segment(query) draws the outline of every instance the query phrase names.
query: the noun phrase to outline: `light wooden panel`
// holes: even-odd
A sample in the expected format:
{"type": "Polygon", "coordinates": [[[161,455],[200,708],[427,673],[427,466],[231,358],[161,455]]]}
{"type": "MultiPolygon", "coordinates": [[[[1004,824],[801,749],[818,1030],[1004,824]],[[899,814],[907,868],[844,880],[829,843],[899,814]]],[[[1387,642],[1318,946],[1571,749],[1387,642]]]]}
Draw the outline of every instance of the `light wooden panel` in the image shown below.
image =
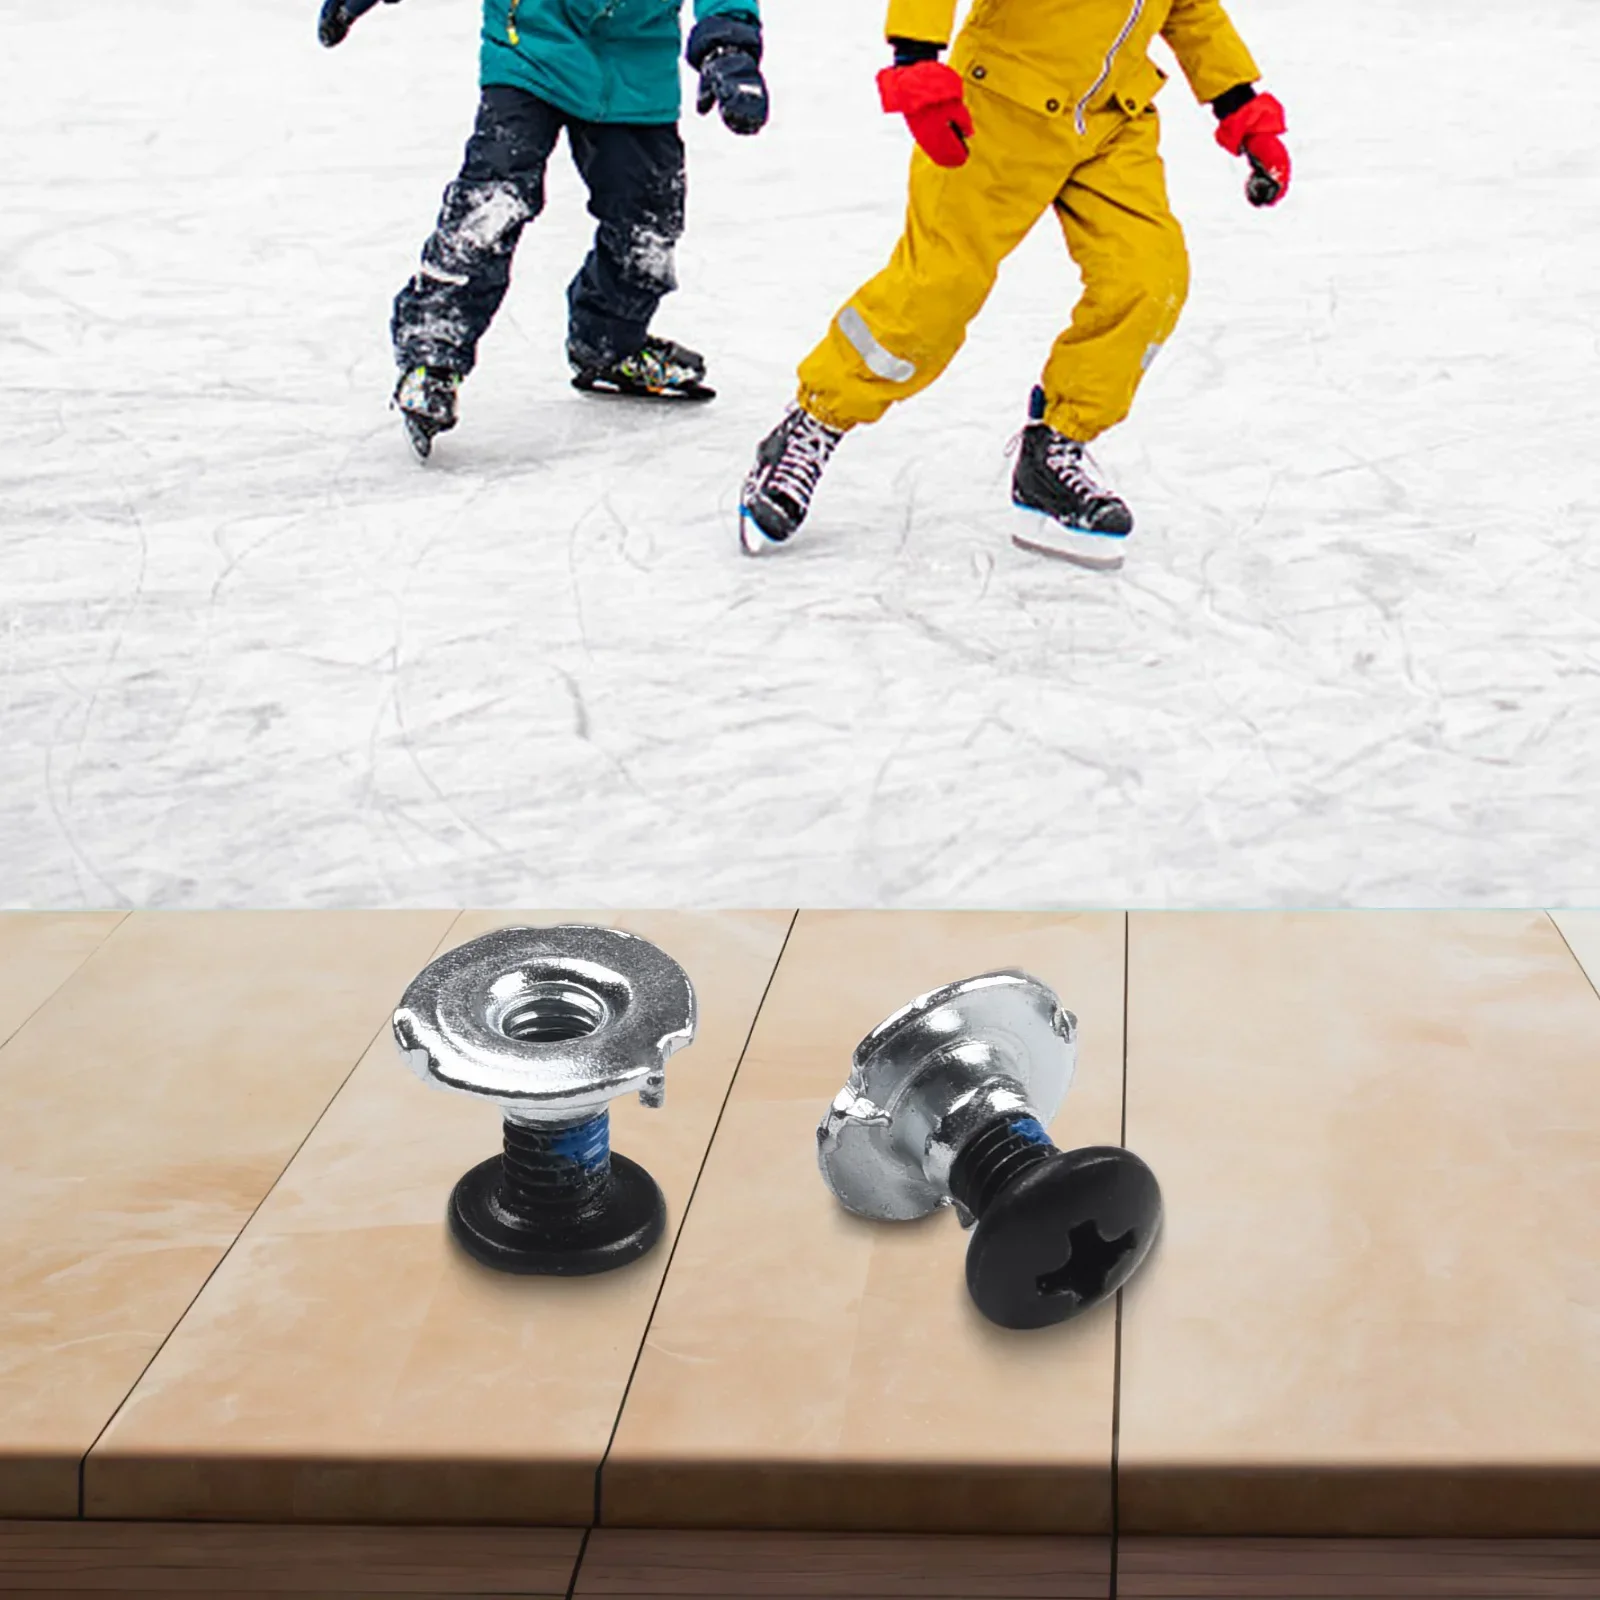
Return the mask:
{"type": "Polygon", "coordinates": [[[1561,911],[1549,913],[1572,953],[1584,970],[1591,983],[1600,989],[1600,911],[1561,911]]]}
{"type": "Polygon", "coordinates": [[[0,1047],[84,963],[122,921],[126,913],[18,913],[0,913],[0,1047]]]}
{"type": "Polygon", "coordinates": [[[1037,1600],[1084,1596],[1105,1600],[1108,1578],[1107,1545],[1101,1538],[773,1533],[724,1533],[597,1529],[586,1546],[574,1594],[582,1600],[625,1595],[637,1600],[711,1600],[715,1597],[783,1597],[787,1600],[1037,1600]]]}
{"type": "Polygon", "coordinates": [[[0,1592],[37,1592],[61,1600],[72,1594],[139,1593],[225,1595],[268,1593],[349,1597],[470,1595],[489,1600],[494,1596],[565,1596],[583,1537],[578,1530],[349,1527],[268,1527],[251,1525],[90,1522],[0,1522],[0,1592]]]}
{"type": "Polygon", "coordinates": [[[1590,1535],[1600,1529],[1600,1001],[1543,914],[1137,915],[1131,920],[1127,1142],[1151,1161],[1167,1193],[1166,1237],[1124,1297],[1119,1461],[1121,1526],[1127,1534],[1590,1535]]]}
{"type": "Polygon", "coordinates": [[[1118,1600],[1353,1600],[1572,1600],[1592,1600],[1600,1591],[1600,1546],[1592,1541],[1387,1539],[1169,1539],[1130,1537],[1119,1541],[1118,1600]]]}
{"type": "MultiPolygon", "coordinates": [[[[631,1099],[613,1102],[614,1145],[652,1171],[669,1201],[669,1236],[642,1261],[609,1275],[573,1280],[509,1277],[480,1266],[454,1248],[443,1219],[448,1195],[459,1174],[499,1148],[500,1118],[493,1106],[427,1088],[406,1072],[385,1032],[94,1451],[85,1468],[89,1515],[282,1521],[587,1523],[593,1513],[596,1471],[617,1416],[679,1220],[792,916],[788,913],[655,913],[608,915],[607,920],[654,940],[685,965],[701,999],[699,1039],[669,1063],[666,1109],[648,1112],[631,1099]]],[[[450,932],[453,943],[505,922],[570,920],[566,913],[466,917],[450,932]]]]}
{"type": "Polygon", "coordinates": [[[0,1050],[0,1516],[75,1515],[80,1461],[382,1024],[399,986],[427,956],[452,919],[444,913],[137,914],[123,922],[0,1050]]]}
{"type": "Polygon", "coordinates": [[[1119,915],[804,913],[798,921],[711,1154],[602,1476],[602,1522],[616,1526],[1091,1533],[1108,1530],[1115,1313],[1111,1305],[1060,1327],[1020,1334],[987,1324],[969,1302],[962,1272],[967,1239],[948,1210],[913,1224],[877,1224],[850,1217],[829,1195],[816,1168],[815,1125],[846,1078],[853,1048],[864,1033],[921,991],[996,967],[1021,966],[1055,986],[1082,1023],[1079,1079],[1054,1129],[1072,1144],[1116,1142],[1119,1133],[1124,919],[1119,915]]]}

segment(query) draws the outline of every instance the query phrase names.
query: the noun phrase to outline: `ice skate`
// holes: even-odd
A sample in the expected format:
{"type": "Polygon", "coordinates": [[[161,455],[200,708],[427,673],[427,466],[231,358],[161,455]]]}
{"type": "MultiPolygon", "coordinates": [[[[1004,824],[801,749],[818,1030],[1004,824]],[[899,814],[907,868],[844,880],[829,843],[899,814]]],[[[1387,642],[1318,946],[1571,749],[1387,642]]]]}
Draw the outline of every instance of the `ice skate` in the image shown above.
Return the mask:
{"type": "Polygon", "coordinates": [[[403,371],[391,403],[400,413],[411,444],[419,459],[426,461],[430,455],[434,437],[456,426],[457,419],[457,395],[460,383],[459,373],[420,365],[403,371]]]}
{"type": "Polygon", "coordinates": [[[1099,570],[1121,567],[1134,522],[1126,504],[1099,481],[1096,467],[1083,444],[1058,433],[1042,420],[1044,407],[1043,391],[1035,391],[1030,409],[1031,419],[1021,434],[1011,493],[1018,521],[1012,537],[1016,546],[1099,570]]]}
{"type": "Polygon", "coordinates": [[[756,462],[743,486],[740,509],[740,540],[745,554],[756,555],[778,548],[790,540],[805,519],[823,471],[843,433],[820,422],[796,404],[758,447],[756,462]]]}
{"type": "Polygon", "coordinates": [[[583,392],[614,396],[685,401],[705,401],[714,398],[716,391],[705,384],[705,361],[699,354],[671,341],[648,338],[637,352],[611,364],[585,364],[574,360],[573,387],[583,392]]]}

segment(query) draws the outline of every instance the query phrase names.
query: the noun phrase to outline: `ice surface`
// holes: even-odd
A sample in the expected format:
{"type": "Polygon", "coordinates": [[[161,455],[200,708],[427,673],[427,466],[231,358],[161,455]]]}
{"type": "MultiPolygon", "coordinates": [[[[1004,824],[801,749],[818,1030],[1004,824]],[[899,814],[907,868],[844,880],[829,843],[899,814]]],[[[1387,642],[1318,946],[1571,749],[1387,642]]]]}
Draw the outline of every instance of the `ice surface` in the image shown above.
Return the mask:
{"type": "Polygon", "coordinates": [[[574,395],[562,363],[563,293],[591,225],[565,153],[552,166],[550,210],[526,234],[511,297],[463,394],[464,423],[418,468],[391,414],[387,314],[457,163],[474,108],[477,0],[418,0],[373,10],[335,52],[316,45],[314,0],[79,0],[67,7],[0,1],[0,895],[10,905],[629,904],[1567,904],[1600,901],[1600,541],[1600,168],[1592,106],[1600,59],[1594,0],[1236,1],[1233,9],[1289,113],[1297,182],[1283,208],[1258,214],[1180,79],[1162,97],[1172,187],[1194,251],[1195,293],[1129,424],[1096,447],[1142,524],[1121,575],[1083,573],[1010,548],[1004,446],[1076,284],[1048,221],[1018,254],[946,381],[840,448],[804,544],[765,563],[736,554],[737,483],[835,305],[884,258],[899,226],[907,140],[875,107],[880,15],[861,0],[771,0],[768,31],[775,123],[756,140],[689,117],[691,229],[659,331],[705,350],[723,397],[710,407],[651,410],[574,395]]]}

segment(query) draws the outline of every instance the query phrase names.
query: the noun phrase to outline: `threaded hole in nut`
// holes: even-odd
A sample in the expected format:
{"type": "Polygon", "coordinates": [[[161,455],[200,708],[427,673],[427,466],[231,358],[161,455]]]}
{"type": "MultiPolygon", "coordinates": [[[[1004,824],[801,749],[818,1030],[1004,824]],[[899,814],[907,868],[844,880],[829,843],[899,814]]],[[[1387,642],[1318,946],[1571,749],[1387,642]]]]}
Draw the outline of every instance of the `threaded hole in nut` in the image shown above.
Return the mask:
{"type": "Polygon", "coordinates": [[[555,1043],[586,1037],[596,1032],[607,1019],[607,1006],[599,995],[575,983],[547,983],[534,986],[518,995],[499,1020],[499,1030],[508,1038],[518,1042],[555,1043]]]}

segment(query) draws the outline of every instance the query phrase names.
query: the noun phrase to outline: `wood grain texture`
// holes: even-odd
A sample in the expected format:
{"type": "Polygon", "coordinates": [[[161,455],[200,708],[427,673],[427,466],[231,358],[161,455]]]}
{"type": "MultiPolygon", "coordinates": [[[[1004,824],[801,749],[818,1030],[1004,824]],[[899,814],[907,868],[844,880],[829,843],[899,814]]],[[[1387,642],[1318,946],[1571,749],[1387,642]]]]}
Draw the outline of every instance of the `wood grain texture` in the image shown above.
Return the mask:
{"type": "MultiPolygon", "coordinates": [[[[992,966],[1022,964],[1057,986],[1084,1026],[1080,1077],[1053,1131],[1062,1143],[1116,1141],[1121,1102],[1122,917],[1109,915],[807,914],[797,923],[664,1283],[670,1237],[640,1268],[584,1284],[506,1280],[455,1257],[441,1218],[450,1183],[496,1145],[493,1110],[418,1085],[396,1062],[385,1026],[393,1000],[446,932],[455,941],[511,916],[438,913],[0,917],[0,953],[19,952],[6,1005],[21,1019],[0,1051],[0,1515],[71,1517],[85,1449],[123,1405],[83,1469],[89,1515],[261,1523],[583,1524],[635,1355],[640,1363],[602,1480],[604,1520],[584,1582],[669,1584],[623,1592],[737,1594],[741,1570],[805,1594],[979,1593],[983,1550],[1012,1552],[993,1581],[1049,1584],[1075,1560],[1086,1585],[1108,1569],[1112,1315],[1037,1334],[1005,1335],[972,1312],[961,1276],[966,1237],[944,1214],[915,1225],[864,1224],[839,1212],[815,1171],[813,1130],[861,1034],[920,989],[992,966]],[[921,1544],[956,1531],[1031,1536],[941,1545],[938,1561],[897,1569],[921,1544]]],[[[1120,1459],[1125,1583],[1213,1584],[1170,1594],[1230,1594],[1430,1593],[1427,1561],[1459,1560],[1483,1595],[1600,1593],[1586,1537],[1600,1532],[1600,1050],[1600,913],[1135,915],[1131,924],[1128,1143],[1151,1161],[1167,1194],[1167,1230],[1125,1299],[1120,1459]]],[[[614,914],[685,960],[702,994],[701,1042],[671,1065],[666,1113],[617,1106],[616,1143],[662,1180],[676,1226],[788,922],[787,913],[614,914]]]]}
{"type": "Polygon", "coordinates": [[[581,1542],[581,1532],[569,1529],[329,1527],[81,1521],[0,1523],[0,1592],[40,1592],[61,1600],[66,1594],[151,1593],[223,1595],[273,1593],[313,1596],[566,1595],[581,1542]]]}
{"type": "Polygon", "coordinates": [[[104,942],[127,914],[119,912],[59,913],[0,913],[0,1046],[4,1045],[28,1019],[104,942]]]}
{"type": "Polygon", "coordinates": [[[646,1596],[686,1600],[690,1597],[791,1597],[795,1600],[945,1600],[1040,1600],[1044,1597],[1105,1599],[1109,1580],[1109,1545],[1102,1538],[887,1536],[840,1534],[675,1532],[599,1529],[591,1534],[579,1571],[574,1597],[646,1596]]]}
{"type": "Polygon", "coordinates": [[[1134,915],[1130,935],[1128,1144],[1153,1164],[1167,1196],[1164,1238],[1124,1295],[1119,1459],[1121,1527],[1126,1534],[1487,1537],[1587,1537],[1600,1529],[1600,1001],[1545,915],[1517,913],[1134,915]]]}
{"type": "Polygon", "coordinates": [[[384,1022],[399,986],[429,954],[451,921],[450,913],[139,913],[121,921],[0,1050],[0,1516],[57,1516],[77,1513],[79,1463],[384,1022]]]}
{"type": "Polygon", "coordinates": [[[1515,1540],[1439,1540],[1152,1538],[1134,1536],[1118,1541],[1118,1600],[1354,1600],[1572,1600],[1592,1600],[1600,1591],[1600,1543],[1593,1541],[1515,1540]]]}
{"type": "Polygon", "coordinates": [[[1109,1304],[1066,1325],[1024,1333],[993,1327],[972,1307],[963,1276],[968,1237],[947,1209],[912,1223],[876,1223],[851,1216],[832,1198],[816,1168],[816,1124],[844,1082],[859,1038],[922,991],[989,970],[1019,965],[1054,986],[1081,1021],[1079,1075],[1053,1130],[1071,1144],[1116,1142],[1120,1128],[1123,919],[1120,915],[805,913],[799,918],[731,1096],[602,1473],[602,1524],[629,1527],[1087,1534],[1109,1532],[1115,1309],[1109,1304]]]}
{"type": "MultiPolygon", "coordinates": [[[[454,1245],[444,1217],[449,1194],[462,1172],[500,1149],[501,1117],[492,1103],[428,1088],[407,1071],[386,1028],[85,1463],[85,1507],[91,1516],[273,1521],[585,1525],[593,1518],[596,1472],[618,1415],[677,1227],[792,916],[783,912],[617,913],[606,920],[653,940],[685,965],[700,999],[698,1038],[668,1064],[665,1108],[646,1111],[633,1097],[612,1102],[613,1145],[650,1171],[667,1197],[668,1232],[654,1251],[625,1269],[587,1278],[519,1277],[482,1267],[454,1245]]],[[[466,915],[450,930],[451,945],[504,923],[574,920],[569,913],[466,915]]]]}

